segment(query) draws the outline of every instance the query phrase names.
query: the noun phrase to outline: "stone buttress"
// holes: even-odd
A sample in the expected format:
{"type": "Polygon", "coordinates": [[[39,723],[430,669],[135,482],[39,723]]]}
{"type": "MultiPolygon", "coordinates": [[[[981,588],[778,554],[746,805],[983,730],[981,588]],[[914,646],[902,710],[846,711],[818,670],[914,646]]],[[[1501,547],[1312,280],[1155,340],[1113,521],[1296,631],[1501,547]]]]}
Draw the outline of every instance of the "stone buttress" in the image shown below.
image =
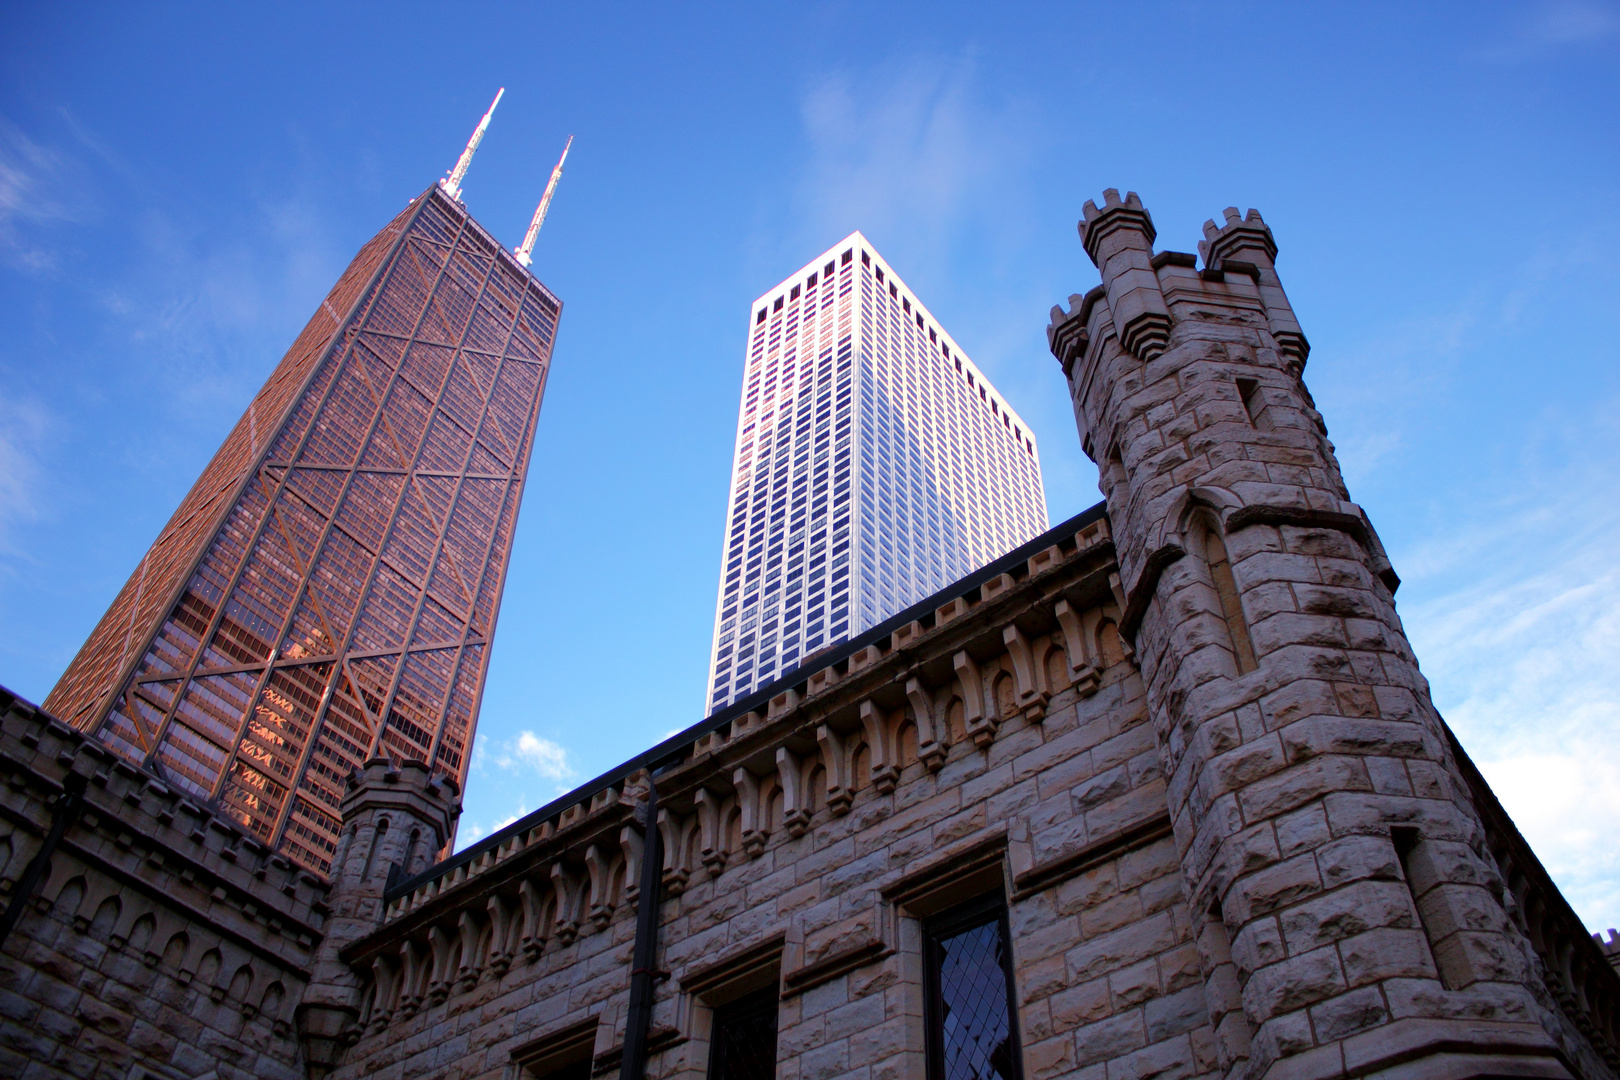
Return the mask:
{"type": "Polygon", "coordinates": [[[1088,201],[1078,230],[1103,284],[1054,312],[1048,338],[1066,373],[1084,449],[1098,464],[1119,558],[1123,633],[1142,667],[1190,903],[1198,918],[1206,997],[1221,1067],[1229,1075],[1311,1078],[1379,1073],[1429,1077],[1614,1075],[1562,1010],[1492,852],[1450,734],[1437,713],[1394,608],[1395,575],[1363,510],[1349,499],[1325,426],[1301,378],[1309,349],[1274,270],[1275,242],[1257,211],[1205,224],[1201,255],[1153,251],[1155,228],[1137,196],[1108,190],[1101,208],[1088,201]]]}

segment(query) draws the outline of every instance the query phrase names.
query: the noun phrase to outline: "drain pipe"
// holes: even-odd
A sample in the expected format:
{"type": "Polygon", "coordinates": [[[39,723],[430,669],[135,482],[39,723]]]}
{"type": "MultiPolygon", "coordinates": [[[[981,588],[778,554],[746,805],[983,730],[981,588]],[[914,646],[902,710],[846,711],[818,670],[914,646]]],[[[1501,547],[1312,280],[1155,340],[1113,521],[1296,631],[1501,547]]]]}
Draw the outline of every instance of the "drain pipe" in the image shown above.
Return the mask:
{"type": "Polygon", "coordinates": [[[63,792],[52,805],[52,825],[40,849],[26,867],[11,901],[0,920],[0,946],[2,946],[20,919],[24,908],[39,885],[52,855],[66,831],[77,818],[83,808],[87,779],[83,774],[69,770],[63,780],[63,792]]]}
{"type": "Polygon", "coordinates": [[[661,899],[662,869],[663,862],[661,836],[657,823],[656,767],[649,766],[637,915],[637,921],[630,976],[629,1001],[619,1080],[643,1080],[656,979],[667,974],[655,969],[661,899]]]}

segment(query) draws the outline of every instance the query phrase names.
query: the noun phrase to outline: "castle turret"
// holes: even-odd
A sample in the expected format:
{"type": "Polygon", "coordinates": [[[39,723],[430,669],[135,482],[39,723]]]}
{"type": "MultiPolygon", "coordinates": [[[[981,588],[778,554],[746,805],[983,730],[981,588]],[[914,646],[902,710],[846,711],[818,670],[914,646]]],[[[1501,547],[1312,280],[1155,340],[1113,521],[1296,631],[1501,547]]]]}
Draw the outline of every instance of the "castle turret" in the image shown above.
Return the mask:
{"type": "Polygon", "coordinates": [[[1120,630],[1133,645],[1146,682],[1186,885],[1193,904],[1219,1061],[1229,1075],[1307,1078],[1363,1074],[1397,1066],[1414,1076],[1609,1074],[1555,1006],[1532,942],[1515,917],[1452,741],[1431,700],[1394,608],[1395,577],[1367,517],[1350,499],[1324,425],[1302,380],[1308,346],[1275,272],[1272,232],[1255,211],[1205,226],[1203,270],[1191,253],[1153,252],[1153,222],[1137,196],[1109,190],[1100,209],[1088,201],[1079,233],[1103,283],[1054,312],[1049,340],[1067,375],[1084,447],[1098,464],[1118,553],[1126,607],[1120,630]]]}
{"type": "Polygon", "coordinates": [[[389,885],[424,871],[451,840],[460,809],[458,785],[447,775],[431,776],[424,762],[410,761],[396,767],[388,758],[373,758],[350,777],[341,807],[342,823],[334,858],[329,917],[309,985],[295,1014],[309,1078],[319,1080],[336,1065],[344,1046],[357,1035],[362,1005],[362,979],[339,958],[343,947],[377,928],[384,916],[384,894],[389,885]]]}

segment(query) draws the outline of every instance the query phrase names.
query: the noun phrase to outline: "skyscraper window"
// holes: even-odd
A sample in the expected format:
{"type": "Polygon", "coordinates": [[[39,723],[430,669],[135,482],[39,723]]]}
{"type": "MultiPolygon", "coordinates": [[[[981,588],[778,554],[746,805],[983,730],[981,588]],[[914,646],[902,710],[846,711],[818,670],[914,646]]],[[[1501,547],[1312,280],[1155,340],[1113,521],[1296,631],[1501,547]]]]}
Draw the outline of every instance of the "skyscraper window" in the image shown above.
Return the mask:
{"type": "Polygon", "coordinates": [[[800,280],[805,283],[802,306],[771,317],[768,342],[759,318],[749,342],[719,594],[708,692],[711,711],[744,696],[794,667],[799,657],[863,631],[1048,527],[1037,452],[1015,416],[956,343],[901,288],[893,271],[857,232],[787,279],[752,305],[761,313],[786,290],[796,300],[800,280]],[[782,610],[780,640],[738,640],[735,662],[726,620],[736,617],[740,599],[745,620],[761,609],[782,610]],[[747,566],[736,565],[745,530],[749,541],[747,566]]]}

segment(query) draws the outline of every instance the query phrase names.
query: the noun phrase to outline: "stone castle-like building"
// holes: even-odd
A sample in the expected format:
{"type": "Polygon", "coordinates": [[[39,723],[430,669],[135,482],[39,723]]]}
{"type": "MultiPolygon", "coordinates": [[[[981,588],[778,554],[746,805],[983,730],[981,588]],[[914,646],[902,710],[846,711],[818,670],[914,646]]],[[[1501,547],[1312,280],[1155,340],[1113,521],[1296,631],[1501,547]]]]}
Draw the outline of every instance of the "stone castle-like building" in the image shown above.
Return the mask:
{"type": "Polygon", "coordinates": [[[0,734],[0,876],[19,916],[0,954],[0,1072],[23,1077],[585,1078],[622,1072],[656,1079],[1121,1080],[1535,1077],[1610,1080],[1620,1074],[1620,977],[1574,915],[1435,710],[1392,603],[1398,581],[1365,514],[1351,499],[1302,376],[1308,347],[1274,270],[1275,242],[1256,212],[1208,224],[1198,254],[1154,250],[1152,221],[1136,196],[1109,191],[1079,226],[1103,284],[1054,312],[1048,336],[1067,377],[1084,450],[1099,464],[1106,501],[673,739],[450,859],[430,866],[457,814],[456,787],[415,764],[372,760],[350,780],[330,881],[299,869],[215,813],[25,703],[6,698],[0,734]]]}

